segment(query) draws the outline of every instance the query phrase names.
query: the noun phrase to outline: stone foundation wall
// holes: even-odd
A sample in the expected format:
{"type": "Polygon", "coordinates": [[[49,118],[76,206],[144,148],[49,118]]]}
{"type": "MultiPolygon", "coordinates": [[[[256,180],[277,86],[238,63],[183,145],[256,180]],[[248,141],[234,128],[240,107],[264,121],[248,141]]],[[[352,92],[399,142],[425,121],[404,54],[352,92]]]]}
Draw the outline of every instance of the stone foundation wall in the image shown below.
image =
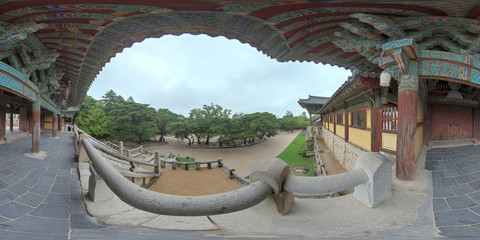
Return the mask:
{"type": "Polygon", "coordinates": [[[352,171],[355,167],[355,163],[360,153],[365,151],[349,143],[345,142],[345,140],[336,135],[324,128],[322,128],[321,135],[323,140],[327,146],[333,153],[335,158],[347,171],[352,171]]]}
{"type": "Polygon", "coordinates": [[[344,168],[345,168],[346,164],[345,153],[345,143],[344,139],[334,135],[333,138],[333,149],[331,149],[334,155],[335,159],[337,159],[344,168]]]}

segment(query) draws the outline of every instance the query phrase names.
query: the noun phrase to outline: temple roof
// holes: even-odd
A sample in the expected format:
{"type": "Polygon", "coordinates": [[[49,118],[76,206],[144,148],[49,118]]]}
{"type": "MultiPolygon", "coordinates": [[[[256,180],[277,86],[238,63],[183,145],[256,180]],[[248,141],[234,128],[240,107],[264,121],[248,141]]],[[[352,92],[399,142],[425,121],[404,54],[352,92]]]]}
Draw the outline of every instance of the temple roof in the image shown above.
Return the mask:
{"type": "Polygon", "coordinates": [[[324,97],[314,96],[309,95],[308,99],[299,99],[298,103],[299,103],[301,107],[306,109],[310,114],[315,114],[319,113],[320,110],[329,99],[328,97],[324,97]]]}
{"type": "Polygon", "coordinates": [[[47,75],[55,77],[53,84],[57,87],[50,97],[53,101],[73,106],[79,105],[98,73],[109,60],[128,46],[152,37],[161,37],[168,34],[179,35],[186,33],[225,37],[247,43],[278,61],[306,61],[334,65],[350,69],[356,69],[368,74],[375,74],[381,71],[378,61],[382,45],[392,40],[404,38],[413,38],[421,49],[433,50],[437,49],[457,53],[480,53],[480,4],[476,1],[430,1],[318,1],[296,0],[254,1],[215,0],[203,1],[179,0],[172,1],[164,0],[44,0],[5,0],[0,2],[0,49],[3,54],[14,50],[21,60],[42,56],[38,61],[31,60],[36,67],[25,71],[41,78],[43,73],[34,73],[52,61],[54,66],[47,75]]]}

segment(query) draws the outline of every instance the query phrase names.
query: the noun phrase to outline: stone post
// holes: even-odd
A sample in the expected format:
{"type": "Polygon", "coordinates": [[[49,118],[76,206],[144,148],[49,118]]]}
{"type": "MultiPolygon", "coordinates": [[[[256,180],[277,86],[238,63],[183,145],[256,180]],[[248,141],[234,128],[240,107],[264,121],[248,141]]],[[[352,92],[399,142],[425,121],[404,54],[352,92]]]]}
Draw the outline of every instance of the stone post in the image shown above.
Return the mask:
{"type": "Polygon", "coordinates": [[[32,137],[32,153],[38,153],[40,150],[40,124],[41,112],[40,97],[41,96],[37,95],[37,101],[33,103],[32,110],[32,120],[33,124],[32,137]]]}
{"type": "Polygon", "coordinates": [[[161,172],[160,171],[160,155],[158,151],[157,150],[154,154],[154,162],[156,165],[154,168],[154,172],[157,173],[161,172]]]}
{"type": "Polygon", "coordinates": [[[392,167],[394,162],[393,158],[389,158],[379,153],[365,152],[360,155],[355,164],[355,168],[360,168],[364,170],[368,177],[368,181],[366,183],[356,186],[354,192],[354,198],[363,204],[371,208],[375,207],[392,197],[391,189],[392,177],[392,167]]]}
{"type": "Polygon", "coordinates": [[[124,148],[123,143],[124,142],[120,141],[119,146],[119,152],[122,156],[123,154],[124,148]]]}
{"type": "Polygon", "coordinates": [[[290,170],[289,166],[283,160],[276,158],[272,159],[264,160],[258,163],[252,170],[250,175],[250,179],[251,183],[261,181],[271,186],[273,190],[273,197],[276,203],[278,212],[283,215],[287,213],[293,205],[294,201],[293,193],[289,192],[283,191],[283,183],[290,170]]]}
{"type": "Polygon", "coordinates": [[[78,162],[89,162],[90,160],[90,159],[87,154],[83,145],[82,140],[82,139],[87,138],[88,140],[88,136],[85,134],[80,134],[79,137],[79,143],[78,158],[78,162]]]}
{"type": "Polygon", "coordinates": [[[88,192],[90,197],[93,202],[106,200],[114,198],[114,194],[102,178],[98,174],[95,170],[91,164],[90,166],[90,172],[91,174],[89,178],[89,183],[88,192]]]}
{"type": "Polygon", "coordinates": [[[197,162],[196,160],[195,165],[195,169],[197,170],[201,170],[200,166],[200,162],[197,162]]]}
{"type": "Polygon", "coordinates": [[[5,140],[5,139],[6,131],[5,133],[6,127],[5,129],[6,121],[5,103],[5,99],[3,90],[0,90],[0,143],[4,142],[5,140]]]}

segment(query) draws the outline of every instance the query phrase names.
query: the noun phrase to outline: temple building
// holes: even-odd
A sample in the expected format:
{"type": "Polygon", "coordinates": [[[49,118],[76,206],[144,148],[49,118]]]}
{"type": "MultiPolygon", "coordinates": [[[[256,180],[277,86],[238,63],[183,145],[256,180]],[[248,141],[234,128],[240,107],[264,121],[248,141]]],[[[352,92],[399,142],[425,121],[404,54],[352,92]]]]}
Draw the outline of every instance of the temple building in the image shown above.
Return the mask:
{"type": "Polygon", "coordinates": [[[306,109],[309,115],[310,121],[310,126],[314,125],[314,121],[320,120],[321,122],[321,117],[316,117],[318,118],[312,119],[313,114],[314,115],[319,115],[321,109],[329,99],[328,97],[311,96],[309,95],[308,99],[299,99],[298,103],[302,108],[306,109]]]}
{"type": "MultiPolygon", "coordinates": [[[[434,141],[464,139],[478,140],[478,90],[480,79],[480,6],[473,1],[425,1],[309,1],[305,0],[273,1],[147,1],[65,1],[8,0],[0,2],[0,126],[6,125],[6,114],[19,114],[19,130],[31,133],[33,154],[40,151],[40,129],[51,129],[53,136],[62,126],[68,107],[79,106],[96,76],[106,63],[124,49],[147,38],[190,33],[225,37],[246,43],[278,61],[306,61],[333,65],[352,70],[354,74],[328,101],[321,111],[326,136],[330,133],[333,145],[345,144],[345,150],[335,146],[336,151],[352,158],[357,151],[381,151],[396,157],[396,174],[399,179],[410,180],[415,178],[416,159],[422,147],[434,141]]],[[[4,141],[6,128],[0,127],[0,142],[4,141]]]]}

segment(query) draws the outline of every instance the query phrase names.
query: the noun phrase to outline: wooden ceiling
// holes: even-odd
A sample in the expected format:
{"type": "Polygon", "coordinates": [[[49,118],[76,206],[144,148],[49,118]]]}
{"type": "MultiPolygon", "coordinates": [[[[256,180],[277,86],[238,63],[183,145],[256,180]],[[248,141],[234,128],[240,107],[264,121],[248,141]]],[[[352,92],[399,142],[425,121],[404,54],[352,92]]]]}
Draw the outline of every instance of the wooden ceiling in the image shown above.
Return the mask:
{"type": "Polygon", "coordinates": [[[21,59],[25,54],[35,56],[39,50],[50,54],[48,58],[53,62],[51,71],[56,73],[59,90],[52,93],[51,98],[58,103],[62,100],[72,106],[80,104],[93,80],[106,63],[125,48],[151,37],[161,37],[168,34],[179,35],[186,33],[225,37],[247,43],[278,61],[309,61],[354,69],[373,74],[380,72],[377,61],[381,53],[381,46],[389,41],[402,38],[414,38],[421,49],[437,49],[457,53],[480,53],[480,20],[480,2],[474,1],[311,1],[300,0],[280,1],[242,1],[220,0],[193,1],[177,0],[172,1],[162,0],[45,0],[0,0],[0,48],[3,52],[24,50],[18,53],[21,59]]]}

